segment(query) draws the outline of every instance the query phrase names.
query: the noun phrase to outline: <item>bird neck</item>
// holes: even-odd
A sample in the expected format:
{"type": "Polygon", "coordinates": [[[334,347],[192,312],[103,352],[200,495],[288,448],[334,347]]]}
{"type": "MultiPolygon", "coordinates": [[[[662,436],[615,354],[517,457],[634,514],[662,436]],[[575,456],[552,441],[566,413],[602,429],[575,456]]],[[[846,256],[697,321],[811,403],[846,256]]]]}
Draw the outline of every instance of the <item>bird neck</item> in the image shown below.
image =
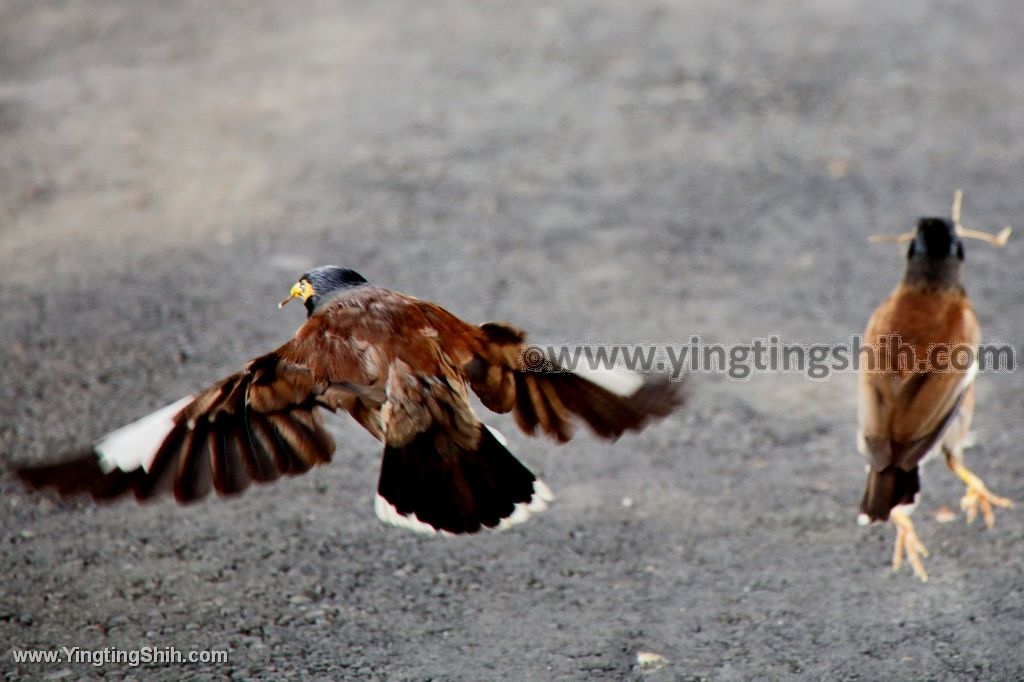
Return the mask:
{"type": "Polygon", "coordinates": [[[942,260],[920,259],[913,259],[908,262],[903,282],[905,286],[930,291],[955,291],[964,292],[961,274],[961,263],[957,260],[946,259],[942,260]]]}
{"type": "Polygon", "coordinates": [[[319,312],[335,305],[340,301],[349,300],[359,300],[364,294],[373,290],[372,285],[364,283],[344,286],[332,291],[311,297],[306,301],[307,317],[311,317],[319,312]]]}

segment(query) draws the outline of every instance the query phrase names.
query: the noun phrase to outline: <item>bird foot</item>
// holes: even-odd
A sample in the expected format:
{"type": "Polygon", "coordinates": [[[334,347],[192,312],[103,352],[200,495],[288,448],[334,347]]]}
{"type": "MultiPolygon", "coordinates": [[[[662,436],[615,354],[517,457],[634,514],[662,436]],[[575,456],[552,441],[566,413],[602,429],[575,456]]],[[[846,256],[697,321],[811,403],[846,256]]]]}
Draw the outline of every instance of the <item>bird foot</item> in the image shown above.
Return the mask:
{"type": "Polygon", "coordinates": [[[1004,508],[1012,508],[1013,504],[1009,499],[996,495],[990,491],[981,479],[961,465],[956,465],[953,470],[964,482],[967,487],[967,491],[960,503],[961,509],[965,512],[967,523],[972,523],[980,510],[986,526],[991,529],[994,525],[995,519],[993,506],[1004,508]]]}
{"type": "Polygon", "coordinates": [[[899,570],[902,565],[905,555],[918,578],[923,582],[927,582],[928,577],[920,557],[929,557],[928,551],[918,537],[908,513],[893,510],[889,516],[896,528],[897,534],[893,557],[892,568],[894,572],[899,570]]]}

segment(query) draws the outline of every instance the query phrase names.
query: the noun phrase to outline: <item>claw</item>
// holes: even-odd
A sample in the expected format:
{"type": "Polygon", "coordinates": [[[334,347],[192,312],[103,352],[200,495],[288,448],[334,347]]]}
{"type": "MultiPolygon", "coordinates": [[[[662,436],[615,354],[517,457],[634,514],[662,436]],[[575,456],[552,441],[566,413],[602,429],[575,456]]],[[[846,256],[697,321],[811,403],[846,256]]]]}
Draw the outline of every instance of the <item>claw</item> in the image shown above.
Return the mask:
{"type": "Polygon", "coordinates": [[[990,529],[994,526],[995,520],[993,506],[1004,508],[1012,508],[1013,504],[1009,499],[996,495],[990,491],[981,479],[970,471],[962,464],[955,464],[952,469],[968,488],[960,503],[961,509],[965,512],[967,523],[972,523],[980,510],[986,526],[990,529]]]}
{"type": "Polygon", "coordinates": [[[900,511],[893,511],[890,515],[891,520],[896,527],[897,533],[893,556],[892,569],[895,573],[902,565],[905,554],[915,573],[922,582],[927,582],[928,577],[920,557],[928,557],[929,553],[918,537],[908,513],[900,511]]]}

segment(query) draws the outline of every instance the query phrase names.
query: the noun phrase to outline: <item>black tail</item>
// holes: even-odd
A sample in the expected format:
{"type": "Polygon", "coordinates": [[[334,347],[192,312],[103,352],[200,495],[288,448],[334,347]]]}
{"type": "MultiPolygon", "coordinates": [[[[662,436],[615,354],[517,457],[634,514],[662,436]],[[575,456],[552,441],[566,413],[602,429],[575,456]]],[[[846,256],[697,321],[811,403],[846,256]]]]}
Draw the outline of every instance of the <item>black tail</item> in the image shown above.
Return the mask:
{"type": "Polygon", "coordinates": [[[401,447],[386,446],[384,453],[376,506],[377,515],[385,522],[423,532],[473,533],[485,528],[503,527],[526,520],[532,512],[544,511],[553,497],[549,489],[512,455],[487,427],[481,425],[479,441],[474,451],[461,448],[443,433],[433,430],[418,434],[414,440],[401,447]]]}
{"type": "Polygon", "coordinates": [[[879,472],[871,469],[868,474],[866,486],[860,509],[862,514],[866,515],[870,521],[888,521],[891,510],[896,506],[914,503],[920,490],[919,474],[917,466],[907,472],[896,466],[891,466],[879,472]]]}

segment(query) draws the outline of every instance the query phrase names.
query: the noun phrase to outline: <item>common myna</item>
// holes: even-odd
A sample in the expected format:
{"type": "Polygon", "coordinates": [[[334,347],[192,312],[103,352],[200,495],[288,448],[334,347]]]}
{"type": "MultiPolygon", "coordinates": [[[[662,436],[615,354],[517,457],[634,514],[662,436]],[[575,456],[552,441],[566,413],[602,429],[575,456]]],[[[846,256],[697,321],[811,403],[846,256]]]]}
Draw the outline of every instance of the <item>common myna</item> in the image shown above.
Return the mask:
{"type": "Polygon", "coordinates": [[[326,265],[303,274],[281,306],[293,298],[303,299],[309,317],[292,339],[276,350],[249,362],[245,369],[101,438],[94,446],[54,465],[19,468],[18,474],[33,487],[53,487],[63,495],[88,493],[101,501],[131,492],[139,501],[170,491],[181,504],[202,498],[212,489],[223,496],[241,492],[250,485],[304,472],[331,459],[335,444],[324,427],[320,408],[345,411],[385,445],[375,509],[382,521],[424,532],[469,533],[516,524],[545,509],[553,497],[551,490],[509,452],[503,437],[478,419],[469,402],[470,387],[486,407],[500,413],[513,412],[520,429],[533,436],[538,430],[562,443],[571,439],[574,415],[610,440],[668,414],[680,403],[679,384],[663,380],[643,381],[638,374],[615,370],[582,376],[568,371],[532,371],[521,362],[526,334],[505,323],[469,324],[437,305],[370,284],[355,271],[326,265]]]}
{"type": "Polygon", "coordinates": [[[915,232],[875,241],[910,241],[904,279],[871,316],[865,334],[859,381],[859,449],[868,459],[867,483],[860,507],[859,523],[891,520],[897,531],[892,566],[897,571],[906,556],[920,580],[928,580],[920,557],[929,555],[915,532],[910,516],[920,491],[919,466],[928,456],[942,452],[949,467],[968,487],[960,505],[971,522],[980,509],[989,528],[995,523],[991,506],[1010,507],[1011,502],[990,492],[980,478],[964,467],[963,450],[974,408],[974,379],[978,369],[979,324],[962,282],[963,237],[974,237],[1002,246],[1009,235],[1008,229],[995,237],[960,226],[961,193],[954,200],[953,218],[920,218],[915,232]]]}

